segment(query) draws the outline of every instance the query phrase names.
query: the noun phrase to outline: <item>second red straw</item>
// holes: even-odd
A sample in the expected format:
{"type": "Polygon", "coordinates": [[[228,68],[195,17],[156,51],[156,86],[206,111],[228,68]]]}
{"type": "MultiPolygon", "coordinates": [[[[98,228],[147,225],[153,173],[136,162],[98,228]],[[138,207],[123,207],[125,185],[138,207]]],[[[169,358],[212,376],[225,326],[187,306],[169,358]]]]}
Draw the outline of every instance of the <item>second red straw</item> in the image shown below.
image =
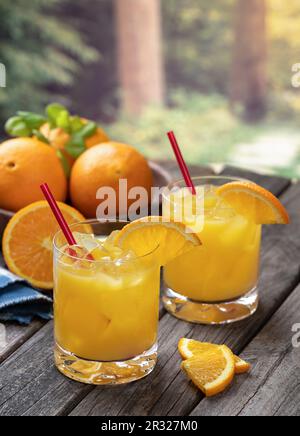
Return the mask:
{"type": "Polygon", "coordinates": [[[196,190],[191,177],[189,171],[185,162],[178,143],[175,135],[173,131],[167,133],[172,147],[179,166],[186,184],[187,186],[190,190],[193,195],[196,195],[196,190]]]}

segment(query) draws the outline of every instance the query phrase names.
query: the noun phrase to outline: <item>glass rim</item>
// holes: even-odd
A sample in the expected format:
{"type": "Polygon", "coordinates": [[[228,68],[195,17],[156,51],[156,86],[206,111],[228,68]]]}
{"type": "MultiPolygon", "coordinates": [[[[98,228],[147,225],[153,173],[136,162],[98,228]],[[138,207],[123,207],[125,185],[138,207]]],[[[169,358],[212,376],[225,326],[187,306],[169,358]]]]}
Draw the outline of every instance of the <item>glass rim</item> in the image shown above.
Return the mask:
{"type": "MultiPolygon", "coordinates": [[[[197,176],[191,177],[192,181],[215,180],[222,180],[230,182],[238,181],[243,182],[254,183],[256,182],[252,182],[248,179],[240,177],[231,176],[223,175],[225,176],[219,175],[206,175],[202,176],[197,176]]],[[[170,192],[171,189],[176,187],[181,188],[185,187],[186,188],[187,188],[185,180],[182,178],[171,182],[165,187],[162,193],[162,197],[167,200],[169,199],[169,195],[166,194],[166,191],[170,192]],[[180,184],[185,185],[183,186],[179,186],[180,184]]]]}
{"type": "MultiPolygon", "coordinates": [[[[125,259],[117,260],[109,259],[101,260],[97,260],[83,259],[92,264],[110,264],[118,262],[120,264],[124,264],[144,259],[151,256],[153,254],[159,249],[160,245],[159,243],[154,249],[147,253],[140,256],[136,255],[134,258],[125,260],[125,259]]],[[[72,231],[73,227],[81,225],[91,225],[95,224],[102,225],[121,223],[128,224],[132,221],[125,220],[115,221],[107,221],[103,222],[99,220],[95,219],[89,219],[71,224],[69,226],[72,231]]],[[[54,248],[54,252],[58,252],[62,255],[66,256],[70,259],[78,259],[78,258],[69,254],[64,252],[57,244],[56,240],[59,235],[63,235],[62,230],[58,230],[55,234],[53,238],[52,243],[54,248]]],[[[66,240],[65,246],[68,245],[66,240]]]]}

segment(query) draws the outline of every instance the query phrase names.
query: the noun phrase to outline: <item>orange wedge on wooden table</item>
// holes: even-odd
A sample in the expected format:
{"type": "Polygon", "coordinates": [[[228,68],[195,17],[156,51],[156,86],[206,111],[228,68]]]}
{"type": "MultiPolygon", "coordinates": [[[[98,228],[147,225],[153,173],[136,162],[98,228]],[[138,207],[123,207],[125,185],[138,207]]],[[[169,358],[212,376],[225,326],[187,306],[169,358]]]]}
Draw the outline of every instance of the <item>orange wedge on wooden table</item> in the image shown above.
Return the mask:
{"type": "MultiPolygon", "coordinates": [[[[191,339],[185,338],[181,338],[178,344],[178,350],[183,360],[185,360],[203,353],[210,351],[219,345],[208,343],[204,343],[191,339]]],[[[243,360],[237,356],[234,356],[235,366],[235,374],[240,374],[250,371],[251,365],[243,360]]]]}
{"type": "MultiPolygon", "coordinates": [[[[11,271],[23,278],[36,287],[44,289],[53,289],[53,259],[52,240],[59,227],[46,201],[38,201],[18,211],[9,222],[4,232],[2,244],[3,254],[6,264],[11,271]]],[[[84,221],[83,215],[73,208],[63,203],[57,202],[68,224],[84,221]]]]}
{"type": "Polygon", "coordinates": [[[254,183],[245,181],[237,181],[235,182],[227,183],[217,189],[217,194],[220,196],[235,209],[237,213],[247,217],[258,224],[289,224],[290,220],[289,215],[285,208],[278,199],[269,191],[254,183]]]}
{"type": "Polygon", "coordinates": [[[197,246],[201,246],[201,241],[197,235],[188,231],[188,228],[182,223],[170,221],[166,222],[162,217],[149,216],[132,222],[124,227],[119,233],[116,238],[115,243],[125,250],[133,250],[137,256],[143,256],[157,250],[157,255],[159,259],[160,265],[164,265],[171,260],[197,246]]]}
{"type": "Polygon", "coordinates": [[[199,389],[208,397],[216,395],[224,391],[232,382],[235,374],[235,363],[234,356],[230,349],[227,346],[223,345],[221,346],[216,346],[200,354],[183,361],[181,367],[186,372],[188,376],[199,389]]]}

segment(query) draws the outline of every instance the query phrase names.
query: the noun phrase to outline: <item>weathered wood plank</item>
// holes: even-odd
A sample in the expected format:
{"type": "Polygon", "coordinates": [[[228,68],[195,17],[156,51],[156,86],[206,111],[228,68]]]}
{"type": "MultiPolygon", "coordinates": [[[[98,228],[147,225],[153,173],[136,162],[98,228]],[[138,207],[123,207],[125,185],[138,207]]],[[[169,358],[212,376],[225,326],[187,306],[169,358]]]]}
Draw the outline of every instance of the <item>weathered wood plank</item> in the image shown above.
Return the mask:
{"type": "Polygon", "coordinates": [[[220,396],[210,399],[205,399],[192,411],[191,416],[221,416],[244,415],[258,416],[283,415],[300,416],[300,351],[292,347],[292,326],[300,321],[300,285],[276,313],[265,327],[243,352],[242,356],[252,362],[252,371],[247,375],[237,377],[229,391],[220,396]]]}
{"type": "Polygon", "coordinates": [[[64,378],[58,373],[53,364],[53,344],[52,333],[53,323],[49,322],[46,326],[41,329],[23,345],[8,359],[0,366],[0,416],[12,415],[16,416],[26,414],[31,415],[31,410],[38,410],[37,414],[46,415],[54,415],[58,409],[61,413],[68,412],[67,406],[71,404],[74,398],[78,399],[88,393],[91,387],[78,384],[64,378]],[[39,401],[43,401],[43,398],[51,396],[52,388],[56,393],[54,403],[50,401],[43,404],[43,410],[38,409],[39,401]]]}
{"type": "Polygon", "coordinates": [[[292,226],[284,228],[268,228],[263,251],[262,267],[263,273],[260,287],[262,291],[261,305],[257,314],[245,322],[225,327],[213,327],[195,326],[174,320],[169,314],[165,315],[161,324],[173,324],[176,332],[171,339],[161,334],[160,349],[160,365],[164,365],[164,371],[158,369],[155,373],[141,383],[130,386],[130,392],[124,387],[118,388],[118,402],[112,404],[107,397],[111,395],[107,390],[95,389],[73,410],[72,415],[90,414],[97,415],[185,415],[198,403],[201,398],[200,394],[194,387],[187,383],[186,378],[181,374],[179,369],[180,359],[176,351],[177,342],[179,338],[187,335],[187,326],[189,326],[188,336],[205,341],[212,341],[218,343],[227,343],[239,352],[260,329],[269,318],[273,314],[296,285],[299,280],[300,266],[294,260],[299,258],[300,240],[300,223],[295,200],[300,191],[300,184],[286,196],[285,201],[295,222],[292,226]],[[170,344],[174,349],[168,361],[166,357],[170,344]],[[277,267],[283,264],[287,262],[289,266],[284,272],[277,267]],[[298,234],[298,238],[294,239],[294,233],[298,234]]]}
{"type": "Polygon", "coordinates": [[[28,326],[21,326],[13,323],[9,323],[4,326],[5,331],[2,346],[0,343],[0,363],[2,362],[19,347],[25,342],[34,334],[46,323],[37,320],[33,322],[28,326]]]}

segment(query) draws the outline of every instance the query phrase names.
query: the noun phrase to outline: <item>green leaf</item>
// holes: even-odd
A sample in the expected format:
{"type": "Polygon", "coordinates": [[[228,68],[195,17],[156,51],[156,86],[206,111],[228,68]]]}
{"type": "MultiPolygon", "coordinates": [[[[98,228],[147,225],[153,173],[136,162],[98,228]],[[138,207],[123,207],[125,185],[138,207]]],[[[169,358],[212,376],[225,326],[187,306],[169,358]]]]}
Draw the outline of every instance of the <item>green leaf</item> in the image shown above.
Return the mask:
{"type": "Polygon", "coordinates": [[[32,131],[23,120],[21,117],[16,116],[11,118],[6,122],[5,126],[5,130],[10,136],[19,137],[25,137],[30,136],[32,135],[32,131]]]}
{"type": "Polygon", "coordinates": [[[32,133],[41,141],[47,144],[48,145],[50,145],[50,143],[48,139],[38,130],[36,130],[34,129],[32,133]]]}
{"type": "Polygon", "coordinates": [[[56,126],[61,128],[65,131],[68,132],[70,132],[70,116],[68,111],[67,110],[63,110],[65,111],[60,112],[56,119],[56,126]]]}
{"type": "Polygon", "coordinates": [[[68,178],[70,177],[71,169],[71,168],[68,161],[64,155],[61,151],[62,150],[56,150],[56,153],[61,162],[63,168],[66,176],[68,178]]]}
{"type": "Polygon", "coordinates": [[[81,135],[75,134],[74,134],[71,139],[66,145],[65,148],[68,153],[74,158],[77,159],[86,149],[84,140],[81,135]]]}
{"type": "Polygon", "coordinates": [[[69,113],[67,110],[63,105],[56,103],[52,103],[46,107],[46,113],[49,119],[51,126],[55,127],[59,127],[57,123],[60,118],[64,119],[64,124],[66,117],[66,113],[69,117],[69,113]]]}
{"type": "Polygon", "coordinates": [[[17,114],[26,124],[29,128],[34,129],[39,129],[47,120],[45,117],[38,114],[32,113],[31,112],[19,111],[17,114]]]}
{"type": "Polygon", "coordinates": [[[96,133],[97,128],[97,124],[94,122],[91,121],[89,122],[83,126],[83,127],[78,133],[85,139],[89,137],[90,137],[96,133]]]}
{"type": "Polygon", "coordinates": [[[79,116],[72,116],[70,119],[71,132],[74,133],[75,133],[81,130],[84,125],[84,123],[79,116]]]}
{"type": "Polygon", "coordinates": [[[21,123],[22,121],[21,117],[15,116],[8,119],[5,124],[5,129],[6,133],[12,136],[14,136],[13,134],[15,127],[21,123]]]}

